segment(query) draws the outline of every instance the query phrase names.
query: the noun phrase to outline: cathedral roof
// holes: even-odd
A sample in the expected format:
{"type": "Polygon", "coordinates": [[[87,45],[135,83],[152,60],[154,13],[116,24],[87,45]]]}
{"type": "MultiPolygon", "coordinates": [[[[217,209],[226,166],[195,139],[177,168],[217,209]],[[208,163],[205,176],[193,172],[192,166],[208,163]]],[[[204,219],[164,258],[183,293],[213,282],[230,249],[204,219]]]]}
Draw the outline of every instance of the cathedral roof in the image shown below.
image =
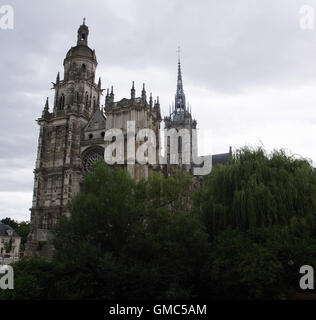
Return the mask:
{"type": "Polygon", "coordinates": [[[99,130],[105,129],[106,125],[106,119],[103,114],[99,108],[97,108],[92,116],[90,120],[86,126],[84,130],[86,132],[91,132],[99,130]]]}
{"type": "Polygon", "coordinates": [[[171,117],[172,121],[175,122],[184,122],[186,118],[192,119],[190,118],[192,118],[190,113],[187,111],[179,110],[181,111],[175,112],[173,113],[171,117]]]}
{"type": "Polygon", "coordinates": [[[132,100],[133,99],[130,99],[124,98],[119,101],[115,102],[114,103],[114,108],[118,107],[119,108],[127,108],[133,105],[136,106],[138,105],[139,106],[143,105],[143,101],[141,97],[138,97],[132,100]]]}
{"type": "Polygon", "coordinates": [[[79,57],[83,57],[91,59],[96,60],[95,52],[92,49],[85,45],[78,45],[76,46],[71,48],[68,52],[66,56],[66,60],[68,58],[79,57]]]}

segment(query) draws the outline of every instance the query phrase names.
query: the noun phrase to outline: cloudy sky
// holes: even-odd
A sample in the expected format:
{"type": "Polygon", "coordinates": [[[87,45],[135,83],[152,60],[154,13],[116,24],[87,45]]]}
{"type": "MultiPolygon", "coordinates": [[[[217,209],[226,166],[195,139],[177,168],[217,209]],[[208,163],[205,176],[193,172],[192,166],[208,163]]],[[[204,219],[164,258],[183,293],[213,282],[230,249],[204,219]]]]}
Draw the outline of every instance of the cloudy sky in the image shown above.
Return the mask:
{"type": "Polygon", "coordinates": [[[310,159],[316,163],[315,133],[316,129],[316,30],[303,30],[300,26],[300,8],[306,4],[316,8],[316,0],[220,0],[195,1],[167,0],[76,0],[70,1],[8,0],[3,3],[14,7],[14,30],[0,30],[0,71],[0,219],[9,216],[18,220],[28,220],[32,197],[33,178],[38,136],[38,127],[35,121],[41,114],[47,95],[52,102],[53,94],[51,82],[55,81],[57,72],[63,70],[62,62],[68,49],[76,44],[77,29],[85,16],[90,30],[89,45],[96,50],[99,65],[97,75],[102,77],[103,88],[114,86],[116,99],[130,96],[131,81],[135,81],[138,94],[144,81],[148,92],[160,97],[162,112],[165,116],[174,98],[176,86],[177,58],[176,50],[179,44],[182,49],[182,61],[185,93],[199,126],[201,154],[228,152],[230,146],[237,148],[246,145],[264,145],[267,150],[284,148],[291,154],[296,154],[310,159]]]}

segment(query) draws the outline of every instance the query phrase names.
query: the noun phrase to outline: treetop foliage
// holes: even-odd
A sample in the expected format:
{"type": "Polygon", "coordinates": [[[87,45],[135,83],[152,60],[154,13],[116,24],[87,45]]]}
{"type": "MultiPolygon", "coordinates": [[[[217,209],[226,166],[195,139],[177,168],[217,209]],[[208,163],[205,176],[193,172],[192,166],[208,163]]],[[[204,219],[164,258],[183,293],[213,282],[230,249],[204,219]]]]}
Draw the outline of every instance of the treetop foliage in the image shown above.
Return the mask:
{"type": "Polygon", "coordinates": [[[56,251],[54,260],[50,263],[37,259],[24,259],[15,265],[16,273],[16,290],[12,292],[0,292],[0,299],[123,299],[278,299],[291,298],[298,293],[299,269],[303,264],[316,265],[316,230],[315,225],[316,203],[316,171],[307,160],[287,156],[284,151],[274,151],[270,156],[261,148],[256,149],[244,148],[237,151],[226,165],[215,166],[212,172],[201,181],[197,181],[186,173],[179,171],[167,178],[158,173],[136,183],[124,169],[108,167],[105,163],[97,163],[93,172],[85,176],[82,190],[71,202],[71,218],[62,217],[55,230],[54,244],[56,251]]]}
{"type": "Polygon", "coordinates": [[[275,151],[270,156],[261,148],[254,150],[246,148],[237,151],[227,165],[215,167],[210,175],[206,177],[197,202],[209,232],[214,236],[229,227],[243,231],[253,228],[260,228],[282,226],[282,231],[293,231],[300,235],[312,232],[315,227],[316,197],[316,177],[315,170],[307,160],[288,157],[284,151],[275,151]]]}

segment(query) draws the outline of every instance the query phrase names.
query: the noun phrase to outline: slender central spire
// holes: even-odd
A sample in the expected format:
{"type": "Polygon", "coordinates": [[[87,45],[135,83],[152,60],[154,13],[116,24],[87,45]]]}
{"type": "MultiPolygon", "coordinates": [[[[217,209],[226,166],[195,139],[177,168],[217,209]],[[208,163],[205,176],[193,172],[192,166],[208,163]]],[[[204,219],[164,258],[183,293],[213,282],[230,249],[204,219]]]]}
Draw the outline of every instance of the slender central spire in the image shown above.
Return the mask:
{"type": "Polygon", "coordinates": [[[176,112],[181,110],[185,111],[186,110],[185,93],[184,95],[182,76],[181,66],[181,62],[180,55],[181,49],[179,46],[177,51],[178,53],[178,73],[177,86],[177,90],[175,98],[175,104],[176,112]]]}
{"type": "Polygon", "coordinates": [[[178,56],[178,60],[180,63],[180,58],[181,48],[179,45],[177,50],[178,56]]]}

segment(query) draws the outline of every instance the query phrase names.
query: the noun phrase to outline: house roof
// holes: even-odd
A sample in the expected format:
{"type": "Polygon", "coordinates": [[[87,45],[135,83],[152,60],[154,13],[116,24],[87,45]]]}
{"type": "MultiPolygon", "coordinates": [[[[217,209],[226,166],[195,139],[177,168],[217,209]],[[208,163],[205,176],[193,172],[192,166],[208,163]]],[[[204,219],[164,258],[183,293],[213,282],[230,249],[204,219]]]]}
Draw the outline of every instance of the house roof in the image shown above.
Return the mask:
{"type": "Polygon", "coordinates": [[[13,232],[12,237],[16,237],[20,238],[20,237],[13,229],[13,228],[7,225],[0,222],[0,236],[4,236],[8,237],[9,235],[7,231],[10,230],[14,231],[13,232]]]}

